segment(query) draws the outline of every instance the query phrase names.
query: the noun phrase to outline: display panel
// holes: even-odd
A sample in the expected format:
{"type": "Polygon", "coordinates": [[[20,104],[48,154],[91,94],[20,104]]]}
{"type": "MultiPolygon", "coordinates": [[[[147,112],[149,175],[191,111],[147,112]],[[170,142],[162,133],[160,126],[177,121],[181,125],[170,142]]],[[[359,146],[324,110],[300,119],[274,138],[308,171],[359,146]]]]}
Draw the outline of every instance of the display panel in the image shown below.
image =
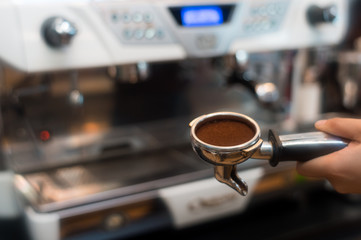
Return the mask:
{"type": "Polygon", "coordinates": [[[230,19],[235,5],[198,5],[196,6],[189,6],[171,7],[170,10],[176,21],[180,26],[185,27],[208,27],[220,25],[227,23],[230,19]]]}
{"type": "Polygon", "coordinates": [[[219,25],[223,23],[224,21],[223,17],[223,13],[220,7],[216,6],[198,6],[196,7],[183,7],[181,10],[181,19],[182,25],[187,27],[204,26],[210,26],[219,25]]]}

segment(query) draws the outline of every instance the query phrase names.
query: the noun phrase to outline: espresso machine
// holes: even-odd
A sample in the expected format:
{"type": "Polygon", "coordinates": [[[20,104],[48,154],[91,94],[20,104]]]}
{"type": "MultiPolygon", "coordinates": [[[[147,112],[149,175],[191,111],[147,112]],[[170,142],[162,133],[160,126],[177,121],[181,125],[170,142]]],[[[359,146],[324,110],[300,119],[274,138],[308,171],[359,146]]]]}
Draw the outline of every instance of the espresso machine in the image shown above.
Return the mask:
{"type": "MultiPolygon", "coordinates": [[[[1,109],[0,218],[22,217],[30,239],[38,240],[81,239],[125,239],[168,227],[183,229],[246,211],[250,203],[294,186],[299,178],[292,163],[283,163],[271,169],[266,162],[249,160],[236,169],[248,183],[248,194],[245,198],[213,179],[213,168],[199,160],[190,147],[188,123],[197,116],[214,111],[232,111],[251,116],[263,129],[274,128],[286,133],[307,130],[314,121],[333,112],[352,113],[346,109],[356,107],[356,102],[344,93],[355,80],[335,81],[330,89],[335,91],[335,97],[326,102],[319,73],[331,69],[329,62],[352,58],[338,53],[338,48],[358,36],[352,29],[357,1],[313,0],[185,0],[181,1],[161,0],[139,0],[25,1],[3,0],[0,6],[0,29],[3,34],[0,41],[0,105],[1,109]],[[342,92],[334,83],[345,86],[342,92]]],[[[307,180],[306,186],[324,185],[323,181],[307,180]]]]}

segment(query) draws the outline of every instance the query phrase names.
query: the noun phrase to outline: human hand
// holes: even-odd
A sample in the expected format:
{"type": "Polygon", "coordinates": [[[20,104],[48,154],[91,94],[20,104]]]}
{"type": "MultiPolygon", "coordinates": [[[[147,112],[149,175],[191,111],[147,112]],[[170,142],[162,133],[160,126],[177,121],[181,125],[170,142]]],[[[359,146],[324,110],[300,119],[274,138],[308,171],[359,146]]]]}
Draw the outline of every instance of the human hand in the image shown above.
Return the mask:
{"type": "Polygon", "coordinates": [[[329,181],[336,191],[343,193],[361,193],[361,119],[341,118],[335,118],[327,120],[322,120],[315,123],[315,126],[318,130],[337,136],[351,140],[348,146],[341,150],[304,162],[297,162],[297,170],[299,174],[310,177],[316,177],[325,178],[329,181]]]}

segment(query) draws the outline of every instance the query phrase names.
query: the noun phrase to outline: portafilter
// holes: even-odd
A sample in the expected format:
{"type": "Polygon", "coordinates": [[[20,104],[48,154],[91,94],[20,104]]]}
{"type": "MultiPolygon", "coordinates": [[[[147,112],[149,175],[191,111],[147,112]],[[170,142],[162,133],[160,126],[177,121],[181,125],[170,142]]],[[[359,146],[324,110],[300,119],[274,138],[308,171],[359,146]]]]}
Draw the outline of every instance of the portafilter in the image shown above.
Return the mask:
{"type": "Polygon", "coordinates": [[[197,117],[189,123],[190,129],[190,136],[193,149],[199,157],[214,166],[214,175],[217,180],[228,185],[242,195],[245,196],[248,191],[247,183],[237,175],[236,165],[241,163],[249,159],[259,159],[268,160],[270,165],[276,167],[280,161],[306,161],[341,149],[347,146],[350,141],[335,136],[318,131],[303,133],[283,135],[278,135],[274,130],[270,129],[268,135],[268,141],[262,140],[260,128],[256,121],[245,115],[233,112],[216,112],[197,117]]]}

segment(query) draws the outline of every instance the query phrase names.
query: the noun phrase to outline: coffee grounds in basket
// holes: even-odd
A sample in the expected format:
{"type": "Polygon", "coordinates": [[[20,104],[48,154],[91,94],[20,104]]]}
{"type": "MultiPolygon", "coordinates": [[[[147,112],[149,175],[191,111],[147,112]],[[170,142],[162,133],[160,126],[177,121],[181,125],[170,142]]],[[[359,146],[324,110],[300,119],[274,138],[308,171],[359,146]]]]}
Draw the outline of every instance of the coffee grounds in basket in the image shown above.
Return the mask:
{"type": "Polygon", "coordinates": [[[255,131],[251,127],[244,123],[239,121],[226,119],[224,120],[216,120],[210,121],[202,125],[197,129],[195,133],[198,138],[205,143],[217,146],[233,146],[242,144],[252,139],[255,135],[255,131]]]}

